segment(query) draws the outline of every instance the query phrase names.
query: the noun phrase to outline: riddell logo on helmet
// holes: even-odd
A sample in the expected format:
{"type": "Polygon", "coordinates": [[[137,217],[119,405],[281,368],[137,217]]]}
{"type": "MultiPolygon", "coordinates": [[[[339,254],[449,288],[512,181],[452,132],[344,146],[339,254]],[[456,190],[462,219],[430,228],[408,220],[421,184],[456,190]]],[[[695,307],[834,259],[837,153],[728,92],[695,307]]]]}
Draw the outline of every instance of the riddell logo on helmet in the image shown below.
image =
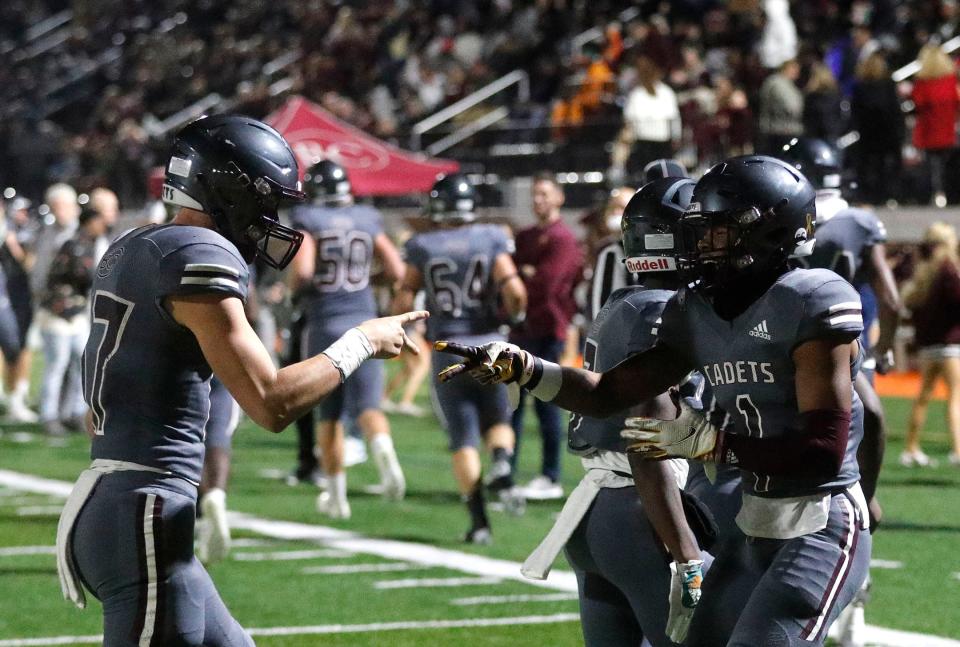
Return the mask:
{"type": "Polygon", "coordinates": [[[632,257],[625,260],[625,265],[628,271],[632,273],[667,271],[676,271],[676,260],[672,257],[632,257]]]}

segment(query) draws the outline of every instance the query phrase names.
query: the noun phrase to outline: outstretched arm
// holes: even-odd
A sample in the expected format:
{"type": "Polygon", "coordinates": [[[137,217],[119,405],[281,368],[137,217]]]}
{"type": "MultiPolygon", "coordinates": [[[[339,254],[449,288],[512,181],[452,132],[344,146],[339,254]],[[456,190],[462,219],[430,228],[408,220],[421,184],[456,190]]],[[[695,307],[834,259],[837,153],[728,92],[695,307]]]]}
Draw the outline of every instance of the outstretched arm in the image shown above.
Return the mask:
{"type": "Polygon", "coordinates": [[[680,382],[694,367],[686,362],[678,359],[676,353],[662,345],[656,345],[649,349],[632,356],[611,369],[602,373],[574,368],[562,367],[562,383],[552,402],[567,410],[595,417],[603,418],[627,407],[633,406],[657,396],[680,382]]]}
{"type": "Polygon", "coordinates": [[[694,368],[664,346],[658,345],[630,357],[608,371],[598,373],[584,369],[564,367],[540,359],[512,344],[497,341],[478,346],[465,346],[455,342],[437,341],[434,346],[437,350],[465,357],[465,362],[447,367],[437,376],[442,383],[467,371],[482,384],[517,383],[540,400],[552,402],[569,411],[597,418],[603,418],[651,399],[678,383],[694,368]]]}
{"type": "Polygon", "coordinates": [[[879,301],[880,335],[877,346],[877,350],[881,355],[892,349],[896,331],[899,323],[899,315],[903,308],[899,292],[892,272],[886,260],[885,246],[881,244],[875,244],[870,251],[870,262],[873,278],[872,285],[879,301]]]}
{"type": "Polygon", "coordinates": [[[235,297],[213,294],[170,297],[167,302],[169,311],[177,322],[191,330],[210,366],[240,405],[256,423],[273,432],[277,433],[316,405],[341,384],[344,377],[344,366],[350,367],[369,357],[393,357],[405,346],[416,353],[420,350],[404,333],[402,325],[428,317],[427,312],[417,312],[367,321],[350,331],[323,353],[278,370],[247,320],[241,300],[235,297]]]}

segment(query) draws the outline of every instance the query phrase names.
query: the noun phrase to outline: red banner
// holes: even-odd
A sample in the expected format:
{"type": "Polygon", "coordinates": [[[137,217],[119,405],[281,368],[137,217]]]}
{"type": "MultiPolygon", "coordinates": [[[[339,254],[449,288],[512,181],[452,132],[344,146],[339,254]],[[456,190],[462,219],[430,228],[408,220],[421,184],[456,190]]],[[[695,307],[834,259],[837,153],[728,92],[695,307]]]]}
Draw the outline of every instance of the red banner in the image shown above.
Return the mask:
{"type": "Polygon", "coordinates": [[[373,137],[342,121],[323,108],[297,95],[290,99],[278,110],[266,118],[267,122],[278,130],[289,142],[298,158],[302,176],[305,169],[320,159],[330,159],[340,164],[347,170],[355,195],[362,196],[398,195],[427,192],[440,174],[456,172],[460,166],[455,160],[431,159],[419,154],[404,151],[373,137]]]}

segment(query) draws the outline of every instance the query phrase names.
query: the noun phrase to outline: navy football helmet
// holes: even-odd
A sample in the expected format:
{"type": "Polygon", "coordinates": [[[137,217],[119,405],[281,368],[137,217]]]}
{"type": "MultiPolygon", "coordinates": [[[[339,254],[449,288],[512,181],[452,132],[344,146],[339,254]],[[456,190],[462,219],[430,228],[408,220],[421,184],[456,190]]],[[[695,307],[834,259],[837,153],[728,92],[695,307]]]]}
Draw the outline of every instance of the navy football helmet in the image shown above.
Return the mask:
{"type": "Polygon", "coordinates": [[[426,206],[427,214],[434,223],[453,223],[457,224],[471,222],[475,219],[475,211],[477,200],[476,190],[466,176],[461,174],[441,175],[431,188],[426,206]]]}
{"type": "Polygon", "coordinates": [[[248,263],[258,257],[272,267],[283,269],[294,257],[303,239],[302,233],[278,223],[278,208],[304,201],[296,157],[288,144],[275,129],[254,119],[236,115],[220,115],[201,118],[186,125],[176,135],[163,186],[163,199],[166,203],[203,212],[211,216],[219,232],[234,244],[248,263]]]}
{"type": "Polygon", "coordinates": [[[644,182],[648,183],[660,178],[675,177],[684,178],[689,177],[685,168],[678,160],[665,158],[654,160],[645,165],[643,170],[644,176],[644,182]]]}
{"type": "Polygon", "coordinates": [[[817,191],[826,190],[840,190],[842,168],[838,152],[824,140],[807,137],[791,138],[775,156],[789,164],[801,172],[817,191]]]}
{"type": "Polygon", "coordinates": [[[304,179],[305,190],[308,198],[316,204],[326,204],[331,205],[348,203],[353,199],[352,187],[345,169],[337,163],[330,160],[321,160],[310,167],[305,174],[304,179]]]}
{"type": "Polygon", "coordinates": [[[625,258],[624,262],[628,270],[633,273],[676,271],[681,239],[680,221],[690,203],[695,183],[689,178],[663,177],[641,187],[631,198],[624,210],[621,222],[622,239],[625,258]]]}
{"type": "Polygon", "coordinates": [[[722,287],[735,279],[764,275],[784,265],[789,257],[813,240],[816,214],[815,191],[807,179],[793,167],[778,159],[759,155],[746,155],[729,159],[714,166],[696,183],[690,205],[681,220],[684,236],[680,264],[692,271],[691,279],[699,279],[704,288],[722,287]]]}

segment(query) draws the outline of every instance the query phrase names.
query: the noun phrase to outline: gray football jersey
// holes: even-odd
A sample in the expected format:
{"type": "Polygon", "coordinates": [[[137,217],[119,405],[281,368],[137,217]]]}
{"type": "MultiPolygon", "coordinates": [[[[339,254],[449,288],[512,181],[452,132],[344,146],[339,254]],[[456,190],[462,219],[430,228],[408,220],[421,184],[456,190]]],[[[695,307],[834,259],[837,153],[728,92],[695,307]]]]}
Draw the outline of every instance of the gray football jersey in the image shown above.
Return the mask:
{"type": "Polygon", "coordinates": [[[235,246],[213,230],[179,225],[165,225],[137,228],[112,243],[96,269],[91,298],[91,332],[83,356],[84,397],[92,411],[96,434],[92,444],[92,457],[128,461],[167,470],[194,481],[200,480],[204,450],[204,430],[210,406],[210,369],[193,334],[170,316],[163,304],[167,296],[212,293],[247,298],[248,270],[235,246]]]}
{"type": "Polygon", "coordinates": [[[470,224],[450,229],[440,229],[413,236],[405,246],[406,261],[421,273],[426,297],[426,309],[432,314],[427,321],[427,338],[433,340],[462,335],[481,335],[496,332],[497,326],[498,290],[492,279],[493,264],[499,254],[513,252],[512,241],[501,227],[487,224],[470,224]]]}
{"type": "MultiPolygon", "coordinates": [[[[657,339],[655,332],[664,307],[675,292],[667,290],[648,290],[639,285],[620,289],[612,294],[593,322],[584,345],[583,362],[584,368],[597,372],[609,370],[630,356],[652,347],[657,339]]],[[[590,454],[597,449],[626,452],[626,444],[620,436],[627,413],[623,412],[601,419],[572,414],[568,428],[568,447],[571,452],[582,455],[590,454]]]]}
{"type": "MultiPolygon", "coordinates": [[[[852,286],[834,273],[823,269],[796,269],[786,273],[760,298],[745,311],[729,322],[718,317],[704,295],[688,288],[681,289],[664,309],[657,342],[666,345],[701,371],[707,379],[720,407],[730,414],[729,431],[757,437],[774,437],[802,432],[799,421],[792,351],[801,344],[816,339],[855,340],[862,330],[862,317],[859,296],[852,286]]],[[[811,479],[743,473],[743,490],[756,496],[778,497],[799,496],[846,487],[859,479],[856,452],[862,436],[862,406],[850,382],[853,404],[849,440],[841,471],[834,480],[823,482],[811,479]]]]}
{"type": "Polygon", "coordinates": [[[310,205],[300,205],[291,210],[290,218],[292,226],[311,235],[316,243],[316,262],[313,280],[304,290],[302,306],[308,322],[321,322],[349,316],[358,322],[377,316],[375,299],[370,285],[370,275],[374,252],[374,240],[383,230],[381,214],[374,208],[363,205],[352,205],[341,207],[325,207],[310,205]]]}
{"type": "Polygon", "coordinates": [[[823,268],[831,270],[849,282],[856,286],[869,282],[870,277],[865,265],[873,246],[886,241],[886,230],[881,221],[871,212],[863,209],[848,207],[840,211],[824,223],[816,225],[815,243],[812,253],[805,260],[804,265],[811,268],[823,268]]]}

